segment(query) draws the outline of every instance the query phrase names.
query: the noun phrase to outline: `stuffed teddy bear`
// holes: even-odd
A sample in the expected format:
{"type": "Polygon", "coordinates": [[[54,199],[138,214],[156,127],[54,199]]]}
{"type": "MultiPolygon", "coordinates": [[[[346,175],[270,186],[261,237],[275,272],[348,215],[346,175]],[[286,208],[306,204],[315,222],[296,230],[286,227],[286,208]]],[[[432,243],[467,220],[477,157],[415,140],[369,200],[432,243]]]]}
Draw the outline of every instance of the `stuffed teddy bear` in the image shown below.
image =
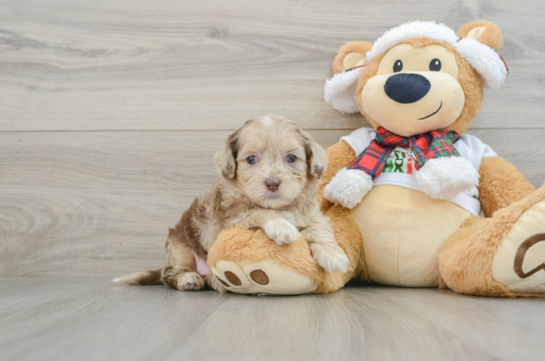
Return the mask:
{"type": "Polygon", "coordinates": [[[222,233],[209,253],[207,261],[212,271],[232,292],[281,294],[326,293],[336,291],[352,278],[359,277],[384,285],[449,288],[460,293],[490,296],[517,297],[545,297],[545,186],[537,190],[509,163],[476,137],[465,133],[481,109],[485,86],[496,90],[508,75],[507,65],[496,51],[504,44],[502,34],[497,24],[487,21],[474,21],[464,25],[456,32],[443,24],[416,21],[404,24],[388,31],[372,44],[362,41],[350,42],[341,47],[333,63],[334,76],[325,83],[325,99],[336,109],[345,113],[360,112],[374,128],[360,128],[327,149],[329,160],[318,196],[322,209],[331,220],[337,241],[347,254],[350,264],[347,273],[327,273],[312,260],[307,241],[303,238],[293,244],[278,246],[260,230],[249,230],[240,226],[222,233]]]}

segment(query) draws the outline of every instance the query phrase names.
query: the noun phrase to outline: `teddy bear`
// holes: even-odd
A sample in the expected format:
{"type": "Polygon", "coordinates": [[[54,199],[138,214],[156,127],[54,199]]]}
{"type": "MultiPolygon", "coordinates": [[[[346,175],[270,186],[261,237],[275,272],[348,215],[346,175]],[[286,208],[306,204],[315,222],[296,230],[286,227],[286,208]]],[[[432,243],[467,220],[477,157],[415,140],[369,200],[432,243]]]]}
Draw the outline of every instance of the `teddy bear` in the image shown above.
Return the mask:
{"type": "Polygon", "coordinates": [[[386,32],[372,44],[364,41],[348,42],[340,48],[333,62],[334,76],[325,84],[325,100],[342,113],[361,113],[373,128],[359,128],[327,149],[328,164],[317,196],[322,209],[331,222],[338,242],[350,261],[347,273],[329,273],[320,268],[312,259],[308,243],[303,237],[297,242],[280,246],[268,239],[262,230],[251,230],[238,226],[223,232],[209,252],[207,262],[213,272],[233,293],[294,294],[335,292],[353,278],[363,278],[378,284],[408,287],[440,287],[467,294],[508,297],[545,297],[545,185],[536,190],[512,164],[497,155],[491,147],[466,132],[481,109],[485,88],[498,89],[508,75],[507,64],[496,51],[503,45],[503,35],[496,23],[480,20],[465,24],[456,32],[444,24],[416,21],[405,23],[386,32]]]}

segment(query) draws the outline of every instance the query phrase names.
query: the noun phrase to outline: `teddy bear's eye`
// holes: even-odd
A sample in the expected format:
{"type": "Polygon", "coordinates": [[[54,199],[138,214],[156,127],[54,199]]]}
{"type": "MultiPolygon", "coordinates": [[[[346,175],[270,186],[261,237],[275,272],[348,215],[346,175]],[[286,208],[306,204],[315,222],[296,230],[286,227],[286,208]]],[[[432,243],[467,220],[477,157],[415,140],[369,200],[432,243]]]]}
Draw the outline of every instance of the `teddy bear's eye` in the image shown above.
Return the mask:
{"type": "Polygon", "coordinates": [[[403,64],[401,60],[397,60],[394,65],[393,68],[393,72],[398,72],[402,70],[403,68],[403,64]]]}
{"type": "Polygon", "coordinates": [[[429,70],[432,71],[440,71],[441,67],[441,63],[439,59],[436,58],[432,60],[429,65],[429,70]]]}

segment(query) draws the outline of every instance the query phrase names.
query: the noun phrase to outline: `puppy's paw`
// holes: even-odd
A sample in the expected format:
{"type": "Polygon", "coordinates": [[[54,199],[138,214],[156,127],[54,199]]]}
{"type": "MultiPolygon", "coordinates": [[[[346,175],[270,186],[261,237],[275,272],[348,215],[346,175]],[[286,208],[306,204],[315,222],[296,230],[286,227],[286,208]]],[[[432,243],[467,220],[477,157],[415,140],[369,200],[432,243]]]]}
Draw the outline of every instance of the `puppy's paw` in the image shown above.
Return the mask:
{"type": "Polygon", "coordinates": [[[283,218],[275,218],[264,225],[264,230],[268,237],[275,241],[278,245],[289,244],[295,242],[300,239],[300,234],[296,227],[283,218]]]}
{"type": "Polygon", "coordinates": [[[228,292],[228,290],[221,280],[217,278],[214,274],[210,274],[204,277],[204,279],[207,286],[216,291],[219,292],[223,293],[228,292]]]}
{"type": "Polygon", "coordinates": [[[195,290],[199,290],[203,288],[205,283],[203,278],[199,274],[195,272],[185,272],[178,277],[177,284],[177,288],[182,291],[195,290]]]}
{"type": "Polygon", "coordinates": [[[349,263],[349,261],[344,251],[336,244],[311,243],[311,250],[314,260],[324,269],[328,272],[332,273],[337,272],[342,272],[346,274],[349,263]]]}

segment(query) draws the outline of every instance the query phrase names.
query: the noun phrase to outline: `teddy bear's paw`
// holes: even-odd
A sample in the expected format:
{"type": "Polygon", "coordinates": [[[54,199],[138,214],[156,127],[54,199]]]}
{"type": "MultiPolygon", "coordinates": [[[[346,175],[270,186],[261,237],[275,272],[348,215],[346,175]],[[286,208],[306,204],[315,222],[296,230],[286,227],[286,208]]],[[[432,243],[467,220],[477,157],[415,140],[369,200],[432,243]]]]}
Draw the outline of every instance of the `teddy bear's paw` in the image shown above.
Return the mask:
{"type": "Polygon", "coordinates": [[[253,263],[248,261],[236,262],[222,260],[218,262],[212,267],[212,271],[228,291],[241,294],[304,294],[313,292],[317,287],[312,279],[292,269],[285,268],[274,260],[269,259],[264,261],[253,263]]]}
{"type": "Polygon", "coordinates": [[[342,168],[325,188],[324,193],[325,198],[334,203],[349,209],[353,208],[361,202],[363,198],[373,186],[373,181],[370,175],[360,170],[354,169],[342,168]]]}
{"type": "Polygon", "coordinates": [[[349,262],[348,258],[343,250],[336,244],[311,243],[310,247],[313,258],[323,269],[330,273],[341,272],[346,273],[348,268],[349,262]]]}
{"type": "Polygon", "coordinates": [[[289,244],[298,241],[301,235],[297,228],[286,220],[282,218],[276,218],[267,222],[264,227],[264,231],[268,237],[275,241],[278,245],[289,244]]]}
{"type": "MultiPolygon", "coordinates": [[[[545,200],[541,200],[524,212],[514,224],[496,249],[492,263],[492,275],[495,280],[503,284],[512,291],[525,292],[536,292],[545,293],[545,200]]],[[[531,196],[537,196],[540,194],[535,194],[531,196]]]]}
{"type": "Polygon", "coordinates": [[[223,293],[227,292],[229,290],[227,289],[228,285],[223,283],[225,282],[221,280],[218,277],[213,274],[209,274],[204,277],[205,282],[208,287],[218,292],[223,293]]]}
{"type": "Polygon", "coordinates": [[[460,157],[442,157],[428,160],[424,166],[420,170],[416,172],[415,177],[419,186],[424,193],[435,199],[449,199],[463,192],[471,189],[479,184],[479,173],[468,159],[460,157]]]}
{"type": "Polygon", "coordinates": [[[179,275],[176,286],[178,290],[186,291],[195,290],[199,290],[203,288],[205,284],[204,280],[198,273],[194,272],[186,272],[179,275]]]}

